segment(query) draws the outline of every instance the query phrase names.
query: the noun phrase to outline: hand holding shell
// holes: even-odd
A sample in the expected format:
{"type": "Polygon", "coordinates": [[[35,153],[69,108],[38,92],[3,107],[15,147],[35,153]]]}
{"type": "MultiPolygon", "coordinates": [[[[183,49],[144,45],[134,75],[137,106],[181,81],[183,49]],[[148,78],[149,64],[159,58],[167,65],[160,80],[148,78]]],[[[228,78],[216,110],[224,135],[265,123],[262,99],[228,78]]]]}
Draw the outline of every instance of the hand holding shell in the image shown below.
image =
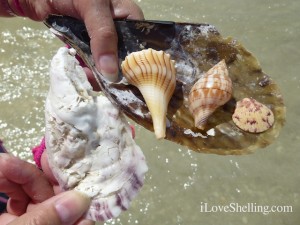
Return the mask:
{"type": "Polygon", "coordinates": [[[75,50],[61,47],[51,62],[50,75],[50,89],[47,97],[45,110],[46,124],[45,136],[47,153],[50,167],[62,190],[74,189],[86,195],[92,199],[90,207],[86,214],[86,218],[98,221],[104,221],[119,216],[122,210],[128,209],[131,201],[136,196],[143,184],[147,167],[143,153],[132,138],[130,126],[118,109],[104,96],[94,93],[83,69],[75,58],[75,50]]]}
{"type": "MultiPolygon", "coordinates": [[[[149,48],[165,51],[175,61],[176,75],[176,84],[174,93],[168,105],[166,125],[166,139],[173,141],[199,152],[222,154],[243,154],[252,152],[254,149],[267,146],[278,136],[279,132],[285,121],[285,109],[279,88],[269,76],[264,73],[255,57],[250,53],[237,41],[231,38],[223,38],[218,32],[215,27],[207,24],[193,24],[152,21],[115,21],[119,42],[119,58],[122,62],[129,53],[149,48]],[[224,59],[228,69],[228,73],[232,83],[233,93],[231,98],[225,105],[218,107],[208,119],[203,132],[194,126],[194,119],[189,110],[188,96],[193,85],[211,68],[224,59]],[[249,133],[238,128],[231,119],[237,102],[244,98],[253,98],[267,106],[274,114],[274,125],[264,133],[249,133]]],[[[89,44],[89,39],[86,35],[86,30],[83,23],[73,18],[52,16],[47,19],[46,24],[53,29],[61,39],[76,49],[85,62],[93,71],[105,95],[129,117],[146,128],[153,131],[152,119],[145,101],[140,92],[136,87],[121,82],[117,83],[111,83],[105,80],[97,71],[92,60],[89,44]]],[[[120,80],[123,76],[120,70],[120,80]]]]}

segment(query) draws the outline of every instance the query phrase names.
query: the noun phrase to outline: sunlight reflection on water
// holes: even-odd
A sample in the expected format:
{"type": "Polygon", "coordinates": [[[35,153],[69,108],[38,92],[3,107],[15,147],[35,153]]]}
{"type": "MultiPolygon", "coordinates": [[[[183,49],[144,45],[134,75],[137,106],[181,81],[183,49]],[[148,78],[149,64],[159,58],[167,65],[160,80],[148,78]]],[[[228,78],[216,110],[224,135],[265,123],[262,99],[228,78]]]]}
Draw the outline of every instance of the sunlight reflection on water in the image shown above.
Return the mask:
{"type": "MultiPolygon", "coordinates": [[[[300,67],[298,61],[300,53],[299,47],[300,23],[298,19],[300,1],[292,0],[288,4],[280,0],[227,1],[213,0],[189,0],[185,1],[173,0],[139,0],[138,4],[143,8],[146,19],[170,20],[209,23],[216,26],[224,36],[232,35],[242,42],[259,60],[265,72],[270,75],[281,87],[287,109],[287,122],[278,139],[270,146],[251,155],[235,157],[199,154],[167,141],[156,141],[153,134],[137,125],[137,135],[136,140],[143,150],[150,169],[146,177],[146,183],[137,199],[132,204],[129,211],[125,212],[118,218],[110,221],[106,224],[216,224],[299,224],[299,217],[296,212],[300,209],[299,186],[300,185],[298,144],[300,140],[299,129],[299,98],[300,80],[298,74],[300,67]],[[264,205],[292,205],[295,213],[273,213],[266,216],[259,213],[200,213],[201,202],[212,204],[225,205],[235,201],[241,204],[252,202],[264,205]]],[[[42,24],[21,19],[9,20],[2,18],[0,38],[0,136],[5,142],[7,148],[24,159],[31,159],[30,149],[39,143],[44,131],[44,103],[48,89],[48,72],[49,62],[55,52],[62,44],[52,36],[42,24]]]]}

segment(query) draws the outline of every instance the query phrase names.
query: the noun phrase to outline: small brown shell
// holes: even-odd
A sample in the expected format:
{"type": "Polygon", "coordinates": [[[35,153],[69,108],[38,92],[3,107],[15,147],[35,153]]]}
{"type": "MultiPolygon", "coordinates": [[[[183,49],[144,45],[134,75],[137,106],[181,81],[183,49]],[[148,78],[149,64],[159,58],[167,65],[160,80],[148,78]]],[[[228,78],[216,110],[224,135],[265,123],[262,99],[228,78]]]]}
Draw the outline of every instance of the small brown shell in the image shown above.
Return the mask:
{"type": "Polygon", "coordinates": [[[197,81],[192,88],[189,94],[189,109],[192,114],[194,118],[195,123],[195,127],[200,129],[204,129],[206,123],[208,118],[219,106],[223,105],[230,100],[232,93],[232,83],[230,78],[228,72],[225,60],[223,60],[206,72],[206,74],[197,81]]]}
{"type": "Polygon", "coordinates": [[[253,133],[260,133],[265,131],[272,127],[274,123],[274,115],[273,113],[268,107],[252,98],[245,98],[237,102],[235,111],[232,117],[234,123],[241,129],[248,132],[253,133]]]}
{"type": "Polygon", "coordinates": [[[167,107],[175,89],[176,81],[176,73],[174,64],[174,61],[170,59],[170,55],[162,51],[157,51],[150,48],[142,51],[134,52],[127,56],[121,65],[123,74],[129,83],[135,86],[139,89],[143,96],[151,114],[155,134],[158,139],[166,137],[165,136],[167,107]]]}

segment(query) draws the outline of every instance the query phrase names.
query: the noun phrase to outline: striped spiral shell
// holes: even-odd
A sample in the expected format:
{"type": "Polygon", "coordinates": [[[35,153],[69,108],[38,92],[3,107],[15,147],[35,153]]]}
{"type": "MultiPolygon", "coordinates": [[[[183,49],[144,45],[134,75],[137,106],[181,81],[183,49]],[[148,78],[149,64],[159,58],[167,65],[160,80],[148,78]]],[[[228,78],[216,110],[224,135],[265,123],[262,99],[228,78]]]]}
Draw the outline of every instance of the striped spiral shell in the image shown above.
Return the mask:
{"type": "Polygon", "coordinates": [[[162,51],[157,51],[150,48],[150,49],[134,52],[127,56],[121,65],[123,75],[129,83],[135,86],[139,89],[143,96],[151,114],[155,134],[158,139],[165,138],[166,122],[166,117],[168,104],[175,89],[176,79],[175,62],[170,59],[170,55],[162,51]]]}
{"type": "Polygon", "coordinates": [[[232,93],[232,83],[230,79],[225,61],[224,59],[217,64],[209,70],[207,71],[205,75],[198,80],[193,86],[189,94],[189,109],[192,114],[194,118],[195,126],[200,129],[204,129],[208,118],[218,107],[223,105],[230,100],[232,93]]]}
{"type": "Polygon", "coordinates": [[[235,111],[232,117],[234,123],[241,129],[248,132],[253,133],[260,133],[265,131],[272,127],[274,123],[274,115],[272,111],[265,105],[251,98],[245,98],[237,102],[235,111]]]}

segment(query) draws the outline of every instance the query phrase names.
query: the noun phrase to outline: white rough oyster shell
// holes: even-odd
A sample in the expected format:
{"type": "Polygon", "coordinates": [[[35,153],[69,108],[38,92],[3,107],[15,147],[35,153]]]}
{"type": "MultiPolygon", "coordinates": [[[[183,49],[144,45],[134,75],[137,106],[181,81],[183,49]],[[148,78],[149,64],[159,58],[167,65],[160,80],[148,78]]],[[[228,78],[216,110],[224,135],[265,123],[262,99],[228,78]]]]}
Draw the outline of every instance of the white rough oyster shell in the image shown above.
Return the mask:
{"type": "Polygon", "coordinates": [[[51,63],[50,74],[50,88],[46,103],[46,145],[50,167],[63,190],[76,189],[92,198],[92,203],[85,217],[97,221],[104,221],[117,216],[124,210],[128,208],[130,203],[144,183],[144,175],[148,169],[142,152],[133,139],[131,133],[131,129],[123,116],[117,108],[113,106],[107,98],[94,92],[78,62],[75,58],[75,50],[63,47],[58,50],[51,63]]]}

